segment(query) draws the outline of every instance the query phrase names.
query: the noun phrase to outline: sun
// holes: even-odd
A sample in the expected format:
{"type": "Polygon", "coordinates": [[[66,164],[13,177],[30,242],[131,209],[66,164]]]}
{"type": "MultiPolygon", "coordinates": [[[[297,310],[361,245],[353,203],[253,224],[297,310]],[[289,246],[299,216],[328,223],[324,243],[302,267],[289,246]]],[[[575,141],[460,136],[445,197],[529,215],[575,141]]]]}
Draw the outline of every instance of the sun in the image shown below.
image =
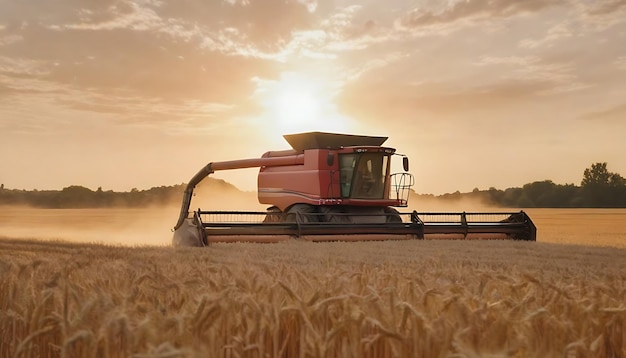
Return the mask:
{"type": "Polygon", "coordinates": [[[286,90],[281,93],[277,93],[275,98],[274,109],[279,120],[285,124],[293,123],[308,124],[314,121],[319,114],[321,105],[314,96],[315,95],[304,89],[294,89],[290,90],[286,90]]]}
{"type": "Polygon", "coordinates": [[[309,74],[294,72],[282,72],[278,80],[265,80],[257,79],[257,95],[259,101],[265,109],[262,119],[264,126],[273,132],[283,134],[310,131],[333,131],[340,132],[346,130],[347,120],[338,114],[333,99],[336,92],[329,81],[325,82],[321,76],[315,77],[309,74]]]}
{"type": "Polygon", "coordinates": [[[267,106],[277,125],[288,131],[295,131],[312,130],[316,126],[316,122],[320,120],[321,113],[325,104],[323,101],[327,101],[321,88],[323,86],[318,82],[299,74],[293,73],[283,73],[279,81],[274,83],[268,94],[268,101],[267,106]]]}

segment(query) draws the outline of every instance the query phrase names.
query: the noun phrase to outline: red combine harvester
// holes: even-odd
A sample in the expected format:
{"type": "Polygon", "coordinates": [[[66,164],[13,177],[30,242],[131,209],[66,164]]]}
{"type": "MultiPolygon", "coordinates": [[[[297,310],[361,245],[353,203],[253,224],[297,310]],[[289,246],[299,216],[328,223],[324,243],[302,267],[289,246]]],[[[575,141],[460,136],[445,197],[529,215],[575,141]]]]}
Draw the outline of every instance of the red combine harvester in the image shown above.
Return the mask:
{"type": "Polygon", "coordinates": [[[525,212],[475,213],[460,212],[422,213],[415,212],[400,213],[393,207],[406,207],[414,177],[408,173],[409,162],[406,156],[395,153],[395,149],[381,146],[388,137],[380,137],[313,132],[283,136],[293,149],[267,152],[260,158],[208,163],[191,179],[185,190],[179,219],[174,228],[173,245],[178,246],[207,246],[215,242],[279,242],[293,237],[313,241],[344,241],[448,238],[457,239],[495,239],[536,240],[536,227],[525,212]],[[270,205],[266,212],[240,211],[196,211],[190,214],[189,209],[195,186],[214,171],[259,167],[258,184],[258,201],[270,205]],[[394,155],[401,155],[404,172],[390,174],[391,160],[394,155]]]}

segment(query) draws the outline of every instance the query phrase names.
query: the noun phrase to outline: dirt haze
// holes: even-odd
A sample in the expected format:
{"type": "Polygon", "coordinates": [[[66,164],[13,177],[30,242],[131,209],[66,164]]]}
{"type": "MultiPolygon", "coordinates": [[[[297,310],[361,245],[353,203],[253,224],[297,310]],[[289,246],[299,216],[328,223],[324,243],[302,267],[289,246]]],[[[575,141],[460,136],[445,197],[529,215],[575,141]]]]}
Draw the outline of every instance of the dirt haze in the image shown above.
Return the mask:
{"type": "MultiPolygon", "coordinates": [[[[427,196],[411,196],[407,208],[400,210],[402,211],[407,210],[411,211],[414,210],[418,212],[441,211],[459,212],[480,211],[507,211],[505,209],[486,203],[482,200],[468,198],[452,199],[444,199],[427,196]]],[[[514,210],[519,212],[519,209],[514,210]]]]}
{"type": "MultiPolygon", "coordinates": [[[[172,230],[179,216],[182,200],[182,195],[178,201],[169,205],[138,208],[115,208],[55,209],[43,209],[21,206],[0,206],[0,236],[12,238],[47,240],[60,240],[74,242],[131,245],[170,245],[172,237],[172,230]]],[[[194,192],[189,211],[201,210],[252,210],[265,211],[266,205],[258,204],[256,192],[242,192],[226,186],[219,191],[213,186],[199,186],[194,192]]]]}
{"type": "MultiPolygon", "coordinates": [[[[135,209],[41,209],[0,206],[0,237],[24,239],[51,240],[60,240],[73,242],[98,243],[133,246],[138,245],[171,245],[172,229],[178,218],[180,208],[172,206],[135,209]]],[[[538,241],[542,242],[596,246],[626,247],[626,209],[527,209],[528,213],[538,229],[538,241]]],[[[248,202],[235,203],[229,202],[224,206],[220,207],[221,202],[213,200],[209,206],[202,206],[202,209],[217,209],[263,210],[263,208],[248,202]]],[[[459,210],[448,206],[430,206],[425,210],[459,210]]],[[[482,210],[493,209],[475,207],[471,210],[482,210]]]]}

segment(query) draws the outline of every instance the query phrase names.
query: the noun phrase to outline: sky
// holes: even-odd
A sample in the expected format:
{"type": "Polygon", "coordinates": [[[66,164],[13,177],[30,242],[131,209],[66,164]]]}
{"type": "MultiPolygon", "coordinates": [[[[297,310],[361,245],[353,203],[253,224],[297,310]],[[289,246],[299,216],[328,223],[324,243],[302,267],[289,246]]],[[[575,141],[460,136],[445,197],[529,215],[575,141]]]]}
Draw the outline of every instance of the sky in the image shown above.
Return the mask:
{"type": "MultiPolygon", "coordinates": [[[[437,194],[494,187],[503,189],[541,180],[580,184],[584,169],[597,162],[608,162],[608,170],[626,176],[626,0],[391,0],[387,1],[303,0],[175,0],[0,0],[0,181],[6,188],[59,190],[72,184],[119,191],[185,183],[207,162],[258,157],[268,150],[289,149],[282,134],[315,131],[388,136],[387,145],[410,157],[416,192],[437,194]]],[[[215,173],[244,190],[255,190],[257,169],[215,173]]]]}

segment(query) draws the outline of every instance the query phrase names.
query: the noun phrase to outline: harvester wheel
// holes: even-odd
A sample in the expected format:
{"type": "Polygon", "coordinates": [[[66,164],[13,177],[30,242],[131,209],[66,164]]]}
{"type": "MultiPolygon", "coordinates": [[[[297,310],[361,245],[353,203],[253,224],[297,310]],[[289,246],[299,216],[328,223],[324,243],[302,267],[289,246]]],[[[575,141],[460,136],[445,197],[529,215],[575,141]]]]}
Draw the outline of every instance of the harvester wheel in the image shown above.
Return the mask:
{"type": "MultiPolygon", "coordinates": [[[[394,220],[393,215],[387,216],[386,208],[380,207],[362,207],[354,206],[348,207],[326,206],[321,206],[320,210],[323,215],[322,217],[324,221],[334,223],[340,223],[369,224],[374,223],[397,222],[399,221],[389,221],[394,220]]],[[[396,219],[401,221],[398,213],[396,210],[395,213],[396,219]]]]}
{"type": "Polygon", "coordinates": [[[178,247],[198,247],[205,246],[197,225],[192,219],[185,219],[179,228],[175,230],[172,241],[173,246],[178,247]]]}
{"type": "Polygon", "coordinates": [[[288,209],[285,218],[285,222],[296,222],[299,220],[300,223],[304,223],[317,222],[319,221],[316,215],[316,209],[314,206],[306,204],[295,204],[288,209]]]}
{"type": "Polygon", "coordinates": [[[341,208],[333,206],[321,206],[320,209],[323,215],[322,217],[324,222],[339,223],[347,223],[351,222],[350,216],[346,215],[344,211],[341,210],[341,208]]]}
{"type": "MultiPolygon", "coordinates": [[[[521,213],[516,213],[511,215],[507,218],[499,222],[504,223],[522,223],[526,221],[526,219],[525,214],[521,213]]],[[[521,231],[521,232],[509,234],[509,238],[515,240],[530,240],[530,235],[528,231],[521,231]]]]}
{"type": "Polygon", "coordinates": [[[279,208],[275,206],[270,206],[272,207],[267,208],[267,212],[266,216],[263,221],[265,223],[272,223],[281,222],[283,218],[282,212],[279,208]]]}
{"type": "Polygon", "coordinates": [[[386,222],[389,223],[400,223],[403,221],[402,220],[399,213],[396,209],[390,207],[386,207],[384,208],[384,212],[386,215],[386,222]]]}

